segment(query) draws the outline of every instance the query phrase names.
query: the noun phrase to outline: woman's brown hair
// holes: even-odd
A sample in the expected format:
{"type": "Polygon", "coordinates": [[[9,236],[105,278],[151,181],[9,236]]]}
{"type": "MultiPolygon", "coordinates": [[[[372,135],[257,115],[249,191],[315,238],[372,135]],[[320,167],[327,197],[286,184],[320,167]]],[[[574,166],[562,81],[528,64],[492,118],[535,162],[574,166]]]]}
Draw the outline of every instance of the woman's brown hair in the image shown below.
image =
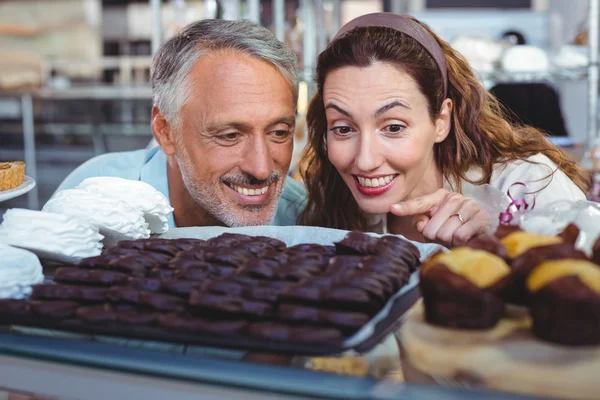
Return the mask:
{"type": "MultiPolygon", "coordinates": [[[[308,204],[298,220],[300,225],[314,225],[347,230],[368,230],[367,222],[348,188],[328,158],[326,141],[327,123],[322,95],[324,82],[328,73],[335,69],[347,66],[366,67],[377,61],[396,65],[415,80],[428,102],[431,121],[437,120],[444,99],[442,75],[438,66],[427,50],[412,37],[390,28],[378,27],[362,27],[354,29],[335,41],[318,57],[317,72],[317,92],[311,101],[307,114],[308,132],[308,144],[303,156],[301,173],[308,190],[308,204]]],[[[453,103],[451,130],[447,138],[434,148],[436,162],[444,177],[457,185],[456,190],[461,191],[461,179],[474,184],[489,183],[494,164],[524,159],[539,153],[546,155],[579,187],[585,192],[589,189],[589,183],[580,167],[570,160],[537,129],[512,123],[501,105],[480,83],[464,58],[436,35],[424,24],[417,21],[433,36],[443,51],[447,66],[448,83],[447,96],[453,103]],[[483,174],[480,180],[472,181],[467,178],[466,172],[473,166],[481,167],[483,174]]]]}

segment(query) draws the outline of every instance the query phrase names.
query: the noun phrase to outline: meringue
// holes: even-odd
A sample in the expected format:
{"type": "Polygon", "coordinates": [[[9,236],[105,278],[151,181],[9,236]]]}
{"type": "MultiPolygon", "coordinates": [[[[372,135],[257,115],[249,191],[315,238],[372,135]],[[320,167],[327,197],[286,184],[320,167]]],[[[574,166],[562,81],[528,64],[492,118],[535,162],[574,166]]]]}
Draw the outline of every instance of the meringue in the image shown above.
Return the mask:
{"type": "Polygon", "coordinates": [[[5,245],[0,245],[0,298],[6,298],[21,299],[27,297],[31,292],[31,286],[43,282],[44,278],[42,270],[42,266],[37,256],[33,253],[29,251],[5,245]]]}
{"type": "Polygon", "coordinates": [[[74,216],[87,221],[98,228],[101,234],[105,237],[104,244],[111,245],[121,240],[147,238],[151,235],[148,225],[144,218],[144,214],[141,210],[133,208],[123,201],[88,192],[81,189],[67,189],[57,193],[47,202],[42,211],[74,216]]]}
{"type": "Polygon", "coordinates": [[[4,220],[0,226],[0,243],[22,248],[32,251],[41,258],[59,261],[76,262],[83,258],[96,256],[101,253],[103,236],[99,232],[98,228],[75,217],[45,212],[22,209],[8,209],[3,216],[4,220]]]}
{"type": "Polygon", "coordinates": [[[119,200],[124,202],[133,208],[141,210],[147,223],[151,232],[157,234],[165,233],[168,229],[168,215],[172,213],[174,209],[170,206],[166,197],[152,186],[144,182],[140,181],[129,180],[117,177],[92,177],[84,180],[77,188],[93,193],[119,200]]]}

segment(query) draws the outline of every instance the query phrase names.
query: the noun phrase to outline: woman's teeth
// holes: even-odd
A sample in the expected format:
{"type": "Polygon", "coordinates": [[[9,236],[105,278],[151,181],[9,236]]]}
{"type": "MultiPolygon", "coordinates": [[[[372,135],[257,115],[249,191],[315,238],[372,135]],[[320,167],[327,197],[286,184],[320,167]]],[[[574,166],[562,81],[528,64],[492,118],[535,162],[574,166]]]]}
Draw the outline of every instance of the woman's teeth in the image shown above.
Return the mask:
{"type": "Polygon", "coordinates": [[[389,175],[384,177],[374,178],[371,179],[358,176],[357,177],[359,184],[364,187],[377,187],[382,186],[390,182],[394,179],[395,175],[389,175]]]}
{"type": "Polygon", "coordinates": [[[267,192],[269,186],[261,187],[263,188],[250,189],[231,184],[230,186],[236,191],[241,194],[246,196],[250,196],[261,195],[267,192]]]}

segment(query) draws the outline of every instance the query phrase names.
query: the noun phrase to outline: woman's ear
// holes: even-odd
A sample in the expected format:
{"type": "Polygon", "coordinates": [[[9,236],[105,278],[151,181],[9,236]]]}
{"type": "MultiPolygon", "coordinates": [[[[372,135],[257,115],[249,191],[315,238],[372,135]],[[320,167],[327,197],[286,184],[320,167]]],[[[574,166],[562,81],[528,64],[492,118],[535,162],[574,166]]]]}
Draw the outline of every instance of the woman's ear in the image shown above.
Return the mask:
{"type": "Polygon", "coordinates": [[[441,107],[439,115],[436,121],[436,130],[435,143],[440,143],[444,141],[447,137],[449,133],[451,128],[452,116],[453,104],[451,99],[445,99],[441,107]]]}
{"type": "Polygon", "coordinates": [[[175,137],[174,139],[175,132],[171,128],[171,126],[162,114],[156,104],[152,109],[151,123],[152,133],[157,142],[165,154],[171,156],[175,154],[175,137]]]}

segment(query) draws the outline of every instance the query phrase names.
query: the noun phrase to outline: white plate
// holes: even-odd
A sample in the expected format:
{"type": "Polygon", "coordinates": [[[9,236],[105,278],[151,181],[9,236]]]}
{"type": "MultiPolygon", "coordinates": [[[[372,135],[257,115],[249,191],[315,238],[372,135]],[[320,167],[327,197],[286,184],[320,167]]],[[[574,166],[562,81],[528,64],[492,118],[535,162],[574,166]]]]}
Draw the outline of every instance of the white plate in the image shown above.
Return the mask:
{"type": "Polygon", "coordinates": [[[0,202],[9,200],[25,194],[32,190],[36,185],[35,179],[25,175],[23,183],[19,186],[15,188],[3,191],[0,191],[0,202]]]}

